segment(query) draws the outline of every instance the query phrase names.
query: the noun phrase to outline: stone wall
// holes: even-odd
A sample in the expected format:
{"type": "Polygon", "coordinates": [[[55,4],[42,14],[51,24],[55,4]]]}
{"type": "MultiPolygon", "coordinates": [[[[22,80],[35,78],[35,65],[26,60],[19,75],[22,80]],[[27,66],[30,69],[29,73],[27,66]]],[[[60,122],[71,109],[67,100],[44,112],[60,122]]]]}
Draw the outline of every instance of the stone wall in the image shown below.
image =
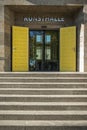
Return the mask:
{"type": "Polygon", "coordinates": [[[77,4],[87,4],[87,0],[0,0],[0,5],[64,5],[77,4]]]}
{"type": "Polygon", "coordinates": [[[4,71],[4,63],[5,59],[4,50],[4,7],[2,6],[0,6],[0,71],[4,71]]]}
{"type": "Polygon", "coordinates": [[[83,36],[84,32],[83,26],[84,24],[84,18],[83,7],[75,16],[75,22],[77,29],[77,36],[76,34],[77,38],[77,47],[76,45],[77,51],[77,71],[82,72],[84,71],[84,62],[83,64],[84,60],[84,52],[81,52],[85,50],[83,50],[84,46],[84,34],[83,36]]]}
{"type": "Polygon", "coordinates": [[[33,5],[33,2],[29,2],[28,0],[0,0],[0,5],[33,5]]]}
{"type": "Polygon", "coordinates": [[[66,5],[71,4],[83,4],[87,3],[87,0],[26,0],[28,1],[34,3],[32,4],[45,5],[65,5],[68,4],[66,5]]]}
{"type": "Polygon", "coordinates": [[[5,7],[5,15],[4,19],[5,17],[4,24],[4,30],[5,28],[4,37],[5,51],[5,71],[11,71],[11,66],[12,60],[11,62],[12,56],[12,52],[11,54],[12,46],[12,27],[14,24],[14,18],[15,20],[14,13],[10,10],[8,9],[10,8],[5,7]]]}
{"type": "Polygon", "coordinates": [[[84,33],[84,68],[87,73],[87,5],[85,5],[84,8],[83,13],[84,11],[84,30],[85,28],[84,33]]]}

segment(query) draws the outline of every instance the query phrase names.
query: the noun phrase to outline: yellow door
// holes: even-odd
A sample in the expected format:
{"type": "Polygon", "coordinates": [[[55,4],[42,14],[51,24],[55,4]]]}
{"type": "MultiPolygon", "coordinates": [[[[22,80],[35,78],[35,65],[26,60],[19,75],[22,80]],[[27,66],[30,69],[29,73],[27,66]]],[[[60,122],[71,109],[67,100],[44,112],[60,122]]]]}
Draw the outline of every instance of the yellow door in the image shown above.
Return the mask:
{"type": "Polygon", "coordinates": [[[28,28],[24,27],[13,26],[12,29],[12,71],[17,71],[15,72],[20,71],[18,72],[28,71],[29,67],[28,62],[29,58],[28,57],[28,48],[29,44],[28,46],[29,42],[28,43],[29,39],[28,41],[29,37],[28,34],[29,34],[28,30],[29,32],[28,28]]]}
{"type": "Polygon", "coordinates": [[[60,71],[66,71],[67,72],[71,71],[73,71],[71,72],[76,71],[76,27],[74,26],[70,27],[65,27],[60,29],[60,71]]]}

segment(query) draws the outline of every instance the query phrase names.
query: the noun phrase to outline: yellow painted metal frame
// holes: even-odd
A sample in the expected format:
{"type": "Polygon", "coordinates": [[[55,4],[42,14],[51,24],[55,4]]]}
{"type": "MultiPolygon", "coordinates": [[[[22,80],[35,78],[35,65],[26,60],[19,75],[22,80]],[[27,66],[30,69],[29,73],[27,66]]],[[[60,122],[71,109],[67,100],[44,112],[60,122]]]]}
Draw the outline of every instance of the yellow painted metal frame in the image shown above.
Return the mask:
{"type": "Polygon", "coordinates": [[[65,72],[63,71],[70,72],[75,72],[76,70],[76,27],[74,26],[70,27],[68,27],[60,28],[60,71],[62,71],[65,72]]]}
{"type": "Polygon", "coordinates": [[[30,70],[29,69],[29,62],[28,64],[29,58],[29,29],[27,27],[23,27],[13,26],[12,29],[12,71],[21,72],[30,70]]]}

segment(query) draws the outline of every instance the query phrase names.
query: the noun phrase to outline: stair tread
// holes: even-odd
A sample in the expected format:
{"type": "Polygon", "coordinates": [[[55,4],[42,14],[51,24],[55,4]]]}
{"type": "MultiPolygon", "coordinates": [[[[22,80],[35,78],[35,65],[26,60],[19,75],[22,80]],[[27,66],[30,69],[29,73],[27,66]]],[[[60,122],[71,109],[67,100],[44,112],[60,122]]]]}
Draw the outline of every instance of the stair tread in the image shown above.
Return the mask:
{"type": "Polygon", "coordinates": [[[35,110],[37,111],[33,110],[35,111],[29,110],[0,110],[0,115],[87,115],[87,111],[83,111],[79,110],[78,111],[72,110],[73,111],[70,110],[66,111],[68,110],[64,111],[60,111],[62,110],[56,111],[51,111],[47,110],[49,111],[45,110],[41,110],[43,111],[35,110]]]}
{"type": "Polygon", "coordinates": [[[39,77],[11,77],[13,76],[9,77],[10,76],[6,77],[0,77],[0,79],[40,79],[38,80],[43,79],[47,79],[45,80],[50,79],[67,79],[65,80],[70,79],[87,79],[87,77],[74,77],[76,76],[72,77],[67,77],[69,76],[65,77],[54,77],[56,76],[52,77],[45,77],[47,76],[39,77]]]}
{"type": "Polygon", "coordinates": [[[31,120],[33,121],[27,120],[0,120],[0,126],[87,126],[87,121],[83,120],[77,121],[79,120],[66,120],[68,121],[62,120],[63,121],[55,120],[49,120],[51,121],[45,120],[31,120]]]}
{"type": "Polygon", "coordinates": [[[7,84],[5,85],[11,84],[15,85],[16,84],[24,85],[22,84],[26,85],[29,84],[33,85],[34,84],[41,85],[42,83],[42,85],[46,84],[51,85],[56,85],[56,84],[60,85],[64,84],[62,85],[76,85],[80,84],[81,85],[82,84],[83,85],[87,84],[87,82],[0,82],[0,84],[5,84],[3,85],[7,84]]]}
{"type": "Polygon", "coordinates": [[[63,91],[61,90],[66,91],[71,91],[71,90],[75,91],[73,90],[78,91],[87,91],[87,88],[36,88],[32,87],[34,88],[0,88],[0,90],[7,90],[5,91],[9,90],[13,91],[11,90],[24,90],[28,91],[29,90],[33,90],[38,91],[36,90],[40,91],[44,90],[45,91],[50,91],[48,90],[53,91],[58,91],[56,90],[61,91],[59,90],[63,91]]]}
{"type": "Polygon", "coordinates": [[[87,96],[86,91],[87,93],[87,73],[69,72],[60,73],[58,72],[24,72],[20,73],[20,72],[11,73],[5,72],[7,73],[0,73],[0,101],[0,127],[7,126],[7,127],[14,126],[18,127],[23,126],[27,126],[31,127],[38,126],[67,126],[87,126],[87,104],[86,100],[87,96]],[[64,94],[63,90],[64,91],[66,92],[64,94]]]}
{"type": "Polygon", "coordinates": [[[72,97],[72,98],[76,97],[80,98],[87,97],[87,95],[26,95],[28,94],[24,95],[12,94],[8,95],[10,94],[0,94],[0,97],[41,97],[39,98],[44,97],[50,98],[50,97],[54,98],[61,97],[61,98],[72,97]]]}
{"type": "Polygon", "coordinates": [[[46,106],[44,105],[49,106],[56,106],[60,105],[64,106],[68,105],[67,106],[69,105],[74,106],[72,105],[76,106],[80,105],[83,106],[87,106],[87,102],[0,102],[0,105],[22,105],[25,106],[23,105],[32,106],[30,105],[40,106],[38,105],[46,106]]]}

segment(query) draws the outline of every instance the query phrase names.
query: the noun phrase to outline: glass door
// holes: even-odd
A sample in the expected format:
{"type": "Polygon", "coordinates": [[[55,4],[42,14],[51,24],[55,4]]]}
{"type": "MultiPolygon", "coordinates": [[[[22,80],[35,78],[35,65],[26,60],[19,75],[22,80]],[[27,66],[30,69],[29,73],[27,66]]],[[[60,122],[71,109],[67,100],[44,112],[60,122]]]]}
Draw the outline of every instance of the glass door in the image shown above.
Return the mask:
{"type": "Polygon", "coordinates": [[[41,71],[42,69],[43,55],[43,31],[30,31],[30,40],[29,44],[30,42],[29,48],[30,52],[29,50],[29,57],[30,61],[29,59],[29,65],[30,71],[41,71]]]}
{"type": "Polygon", "coordinates": [[[43,68],[47,71],[57,71],[59,66],[58,63],[59,63],[58,60],[59,54],[58,39],[58,31],[45,31],[45,68],[43,68]]]}
{"type": "Polygon", "coordinates": [[[59,66],[58,63],[59,63],[58,60],[59,55],[58,57],[59,52],[58,49],[59,48],[58,45],[58,31],[30,31],[30,40],[29,44],[30,42],[29,51],[30,49],[29,53],[29,57],[30,61],[29,62],[29,66],[31,71],[58,71],[59,66]]]}

